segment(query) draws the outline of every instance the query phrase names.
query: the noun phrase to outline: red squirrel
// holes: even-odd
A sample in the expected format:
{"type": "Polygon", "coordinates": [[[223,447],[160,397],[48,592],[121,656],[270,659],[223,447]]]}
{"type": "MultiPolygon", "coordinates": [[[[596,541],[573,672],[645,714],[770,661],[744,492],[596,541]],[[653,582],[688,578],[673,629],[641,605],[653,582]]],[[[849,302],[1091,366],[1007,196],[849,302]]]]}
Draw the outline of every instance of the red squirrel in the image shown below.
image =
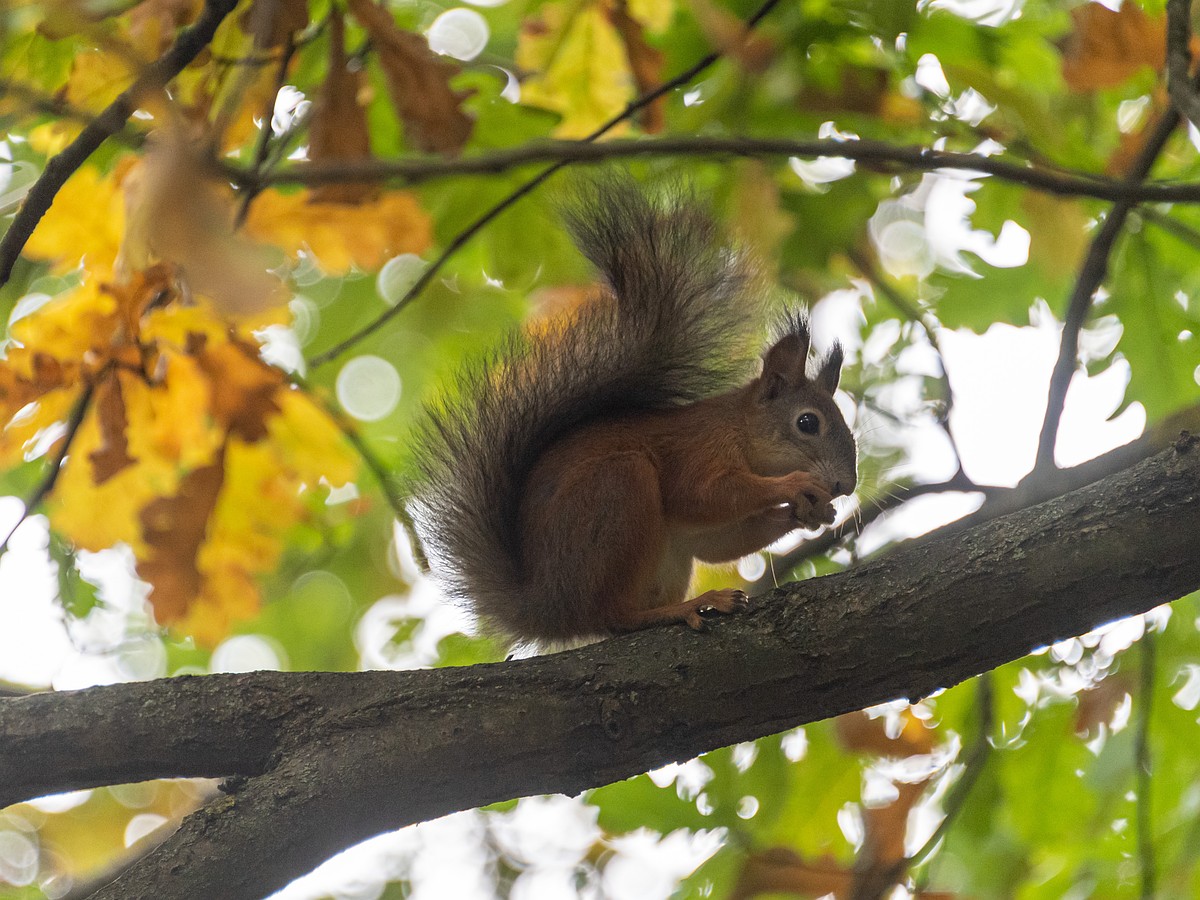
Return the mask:
{"type": "Polygon", "coordinates": [[[712,216],[681,192],[654,200],[629,181],[608,179],[566,216],[573,237],[607,282],[603,296],[535,333],[515,333],[490,358],[462,372],[452,399],[429,409],[417,440],[417,476],[410,486],[411,512],[435,573],[450,597],[468,604],[486,627],[518,641],[547,646],[675,621],[701,628],[703,612],[733,612],[748,601],[741,590],[715,590],[687,599],[695,561],[727,563],[767,546],[792,530],[833,522],[832,497],[851,494],[856,484],[856,443],[834,400],[844,353],[836,343],[811,377],[805,373],[810,338],[805,318],[791,313],[762,357],[761,375],[748,376],[763,315],[749,260],[725,246],[712,216]]]}

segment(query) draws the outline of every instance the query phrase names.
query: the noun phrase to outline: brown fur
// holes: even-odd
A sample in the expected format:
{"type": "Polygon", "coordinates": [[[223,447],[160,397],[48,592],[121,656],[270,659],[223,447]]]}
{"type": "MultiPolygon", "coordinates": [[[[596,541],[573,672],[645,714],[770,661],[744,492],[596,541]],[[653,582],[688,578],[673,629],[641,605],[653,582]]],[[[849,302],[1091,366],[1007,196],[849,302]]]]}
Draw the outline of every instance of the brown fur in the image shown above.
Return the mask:
{"type": "Polygon", "coordinates": [[[490,363],[464,375],[459,403],[432,411],[424,432],[421,480],[414,485],[414,515],[438,573],[452,595],[467,601],[488,625],[516,639],[555,643],[676,620],[698,625],[703,607],[732,612],[745,597],[729,589],[686,600],[695,560],[728,562],[761,548],[801,525],[815,526],[832,519],[831,497],[854,490],[855,443],[833,400],[842,357],[836,347],[811,380],[805,372],[810,340],[804,319],[791,315],[765,356],[761,376],[737,378],[747,361],[737,352],[759,316],[760,305],[745,295],[749,279],[745,260],[721,247],[713,221],[684,197],[655,204],[626,182],[602,184],[593,206],[573,215],[573,226],[588,255],[602,267],[612,295],[537,337],[516,338],[490,363]],[[797,423],[803,414],[820,423],[819,434],[803,434],[797,423]]]}

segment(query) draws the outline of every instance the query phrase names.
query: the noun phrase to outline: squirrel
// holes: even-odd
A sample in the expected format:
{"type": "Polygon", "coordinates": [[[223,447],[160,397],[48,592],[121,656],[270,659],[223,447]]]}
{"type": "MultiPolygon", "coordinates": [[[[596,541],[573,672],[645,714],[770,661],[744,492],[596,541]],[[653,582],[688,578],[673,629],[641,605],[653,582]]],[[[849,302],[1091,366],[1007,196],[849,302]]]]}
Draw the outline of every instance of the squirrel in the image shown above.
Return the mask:
{"type": "Polygon", "coordinates": [[[429,407],[417,432],[415,474],[409,486],[410,511],[433,570],[450,598],[467,604],[487,628],[522,643],[548,647],[676,621],[701,629],[706,612],[732,613],[749,602],[739,589],[713,590],[687,600],[695,561],[730,562],[765,547],[795,529],[833,523],[832,499],[855,490],[856,443],[834,399],[844,354],[836,343],[809,377],[806,372],[810,338],[806,319],[793,311],[785,317],[756,377],[749,377],[764,316],[748,258],[725,247],[715,220],[685,190],[650,199],[634,182],[610,178],[595,183],[594,195],[566,212],[567,225],[580,249],[598,268],[607,286],[599,298],[535,333],[515,333],[487,358],[460,372],[452,399],[429,407]]]}

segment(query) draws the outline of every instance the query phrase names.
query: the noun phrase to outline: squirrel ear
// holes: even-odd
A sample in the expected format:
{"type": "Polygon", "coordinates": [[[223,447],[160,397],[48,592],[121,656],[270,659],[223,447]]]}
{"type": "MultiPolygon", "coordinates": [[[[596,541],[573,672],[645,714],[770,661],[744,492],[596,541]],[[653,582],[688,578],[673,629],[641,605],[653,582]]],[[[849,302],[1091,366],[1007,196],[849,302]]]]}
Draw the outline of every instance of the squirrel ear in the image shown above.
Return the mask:
{"type": "Polygon", "coordinates": [[[787,386],[802,384],[805,380],[805,367],[809,346],[808,331],[788,333],[778,340],[765,354],[762,378],[762,399],[767,400],[775,399],[787,386]]]}
{"type": "Polygon", "coordinates": [[[840,378],[840,372],[844,357],[844,353],[841,344],[835,342],[825,359],[822,363],[815,380],[819,386],[832,395],[836,391],[840,378]]]}

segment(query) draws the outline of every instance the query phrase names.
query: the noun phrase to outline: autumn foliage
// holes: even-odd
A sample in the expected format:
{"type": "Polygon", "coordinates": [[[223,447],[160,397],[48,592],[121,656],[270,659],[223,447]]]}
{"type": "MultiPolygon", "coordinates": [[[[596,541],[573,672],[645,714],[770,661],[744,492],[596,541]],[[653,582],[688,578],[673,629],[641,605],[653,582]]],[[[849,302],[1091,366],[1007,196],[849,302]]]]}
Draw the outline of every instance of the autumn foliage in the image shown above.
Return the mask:
{"type": "MultiPolygon", "coordinates": [[[[859,543],[858,527],[891,514],[925,464],[959,474],[930,493],[997,496],[1006,486],[971,482],[941,340],[1058,331],[1095,241],[1117,209],[1108,193],[1145,162],[1154,181],[1197,186],[1196,129],[1177,117],[1164,75],[1170,50],[1164,4],[1004,0],[752,3],[747,0],[521,0],[454,4],[376,0],[14,0],[0,12],[0,253],[20,258],[0,283],[0,499],[22,498],[20,521],[0,529],[0,558],[29,519],[44,514],[63,607],[74,617],[71,589],[99,590],[85,578],[88,554],[116,550],[150,591],[145,633],[171,649],[158,675],[207,670],[214,649],[253,630],[280,643],[279,665],[313,669],[466,664],[502,658],[504,650],[441,621],[404,547],[401,484],[418,407],[511,327],[535,327],[594,295],[593,275],[563,235],[557,211],[572,182],[546,167],[582,168],[609,154],[650,184],[691,183],[765,275],[852,335],[844,385],[858,407],[863,488],[843,535],[702,578],[768,586],[835,570],[886,547],[899,531],[859,543]],[[126,94],[182,46],[188,54],[171,78],[126,94]],[[957,155],[960,165],[913,163],[912,149],[957,155]],[[972,162],[1009,162],[1018,175],[984,176],[972,162]],[[819,140],[816,153],[764,148],[764,143],[819,140]],[[99,149],[77,155],[78,141],[103,122],[99,149]],[[215,15],[213,36],[191,47],[188,34],[215,15]],[[736,145],[718,156],[699,145],[711,137],[736,145]],[[65,175],[50,203],[36,188],[65,175]],[[1030,187],[1027,174],[1073,184],[1030,187]],[[852,162],[847,146],[882,148],[852,162]]],[[[1068,640],[992,675],[995,683],[839,718],[599,790],[587,800],[596,832],[578,871],[600,872],[630,834],[725,836],[708,861],[670,888],[688,896],[874,896],[904,883],[912,896],[1132,896],[1135,843],[1130,705],[1156,695],[1165,800],[1147,828],[1176,859],[1172,891],[1195,896],[1194,710],[1200,702],[1200,658],[1189,613],[1068,640]],[[1133,677],[1147,627],[1166,647],[1157,686],[1133,677]]],[[[1144,415],[1149,434],[1195,426],[1200,365],[1200,218],[1193,203],[1133,202],[1086,302],[1073,390],[1108,376],[1125,388],[1111,416],[1144,415]]],[[[1001,394],[986,411],[1003,454],[1035,401],[1001,394]]],[[[105,854],[120,850],[120,805],[98,792],[105,854]]],[[[197,798],[172,785],[145,808],[173,816],[197,798]]],[[[1025,359],[1009,357],[987,380],[1005,387],[1027,375],[1025,359]]],[[[45,840],[80,844],[82,829],[51,815],[45,840]]],[[[75,875],[100,864],[72,850],[75,875]]],[[[519,879],[520,862],[495,877],[519,879]]]]}

